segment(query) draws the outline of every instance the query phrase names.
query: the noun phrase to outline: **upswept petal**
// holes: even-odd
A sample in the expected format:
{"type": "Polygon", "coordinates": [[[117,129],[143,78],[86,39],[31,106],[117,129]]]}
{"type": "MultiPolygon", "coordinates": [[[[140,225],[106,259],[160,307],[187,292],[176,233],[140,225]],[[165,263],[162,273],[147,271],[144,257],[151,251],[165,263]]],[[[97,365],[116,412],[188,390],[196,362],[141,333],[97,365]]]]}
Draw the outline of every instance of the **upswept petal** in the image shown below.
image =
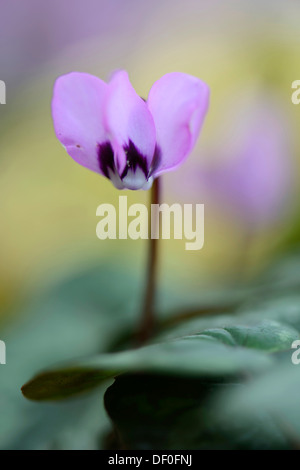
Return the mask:
{"type": "Polygon", "coordinates": [[[154,122],[146,104],[143,99],[139,97],[130,83],[128,75],[126,71],[121,70],[114,74],[109,84],[109,92],[106,109],[106,124],[111,136],[115,149],[116,147],[115,142],[126,151],[124,152],[117,152],[116,157],[117,158],[116,165],[120,174],[126,169],[126,165],[132,165],[136,168],[136,158],[141,159],[143,165],[149,169],[152,161],[155,149],[156,135],[154,122]]]}
{"type": "Polygon", "coordinates": [[[52,113],[56,135],[59,140],[65,147],[68,153],[76,162],[89,169],[103,174],[99,160],[99,146],[105,143],[108,139],[104,124],[104,114],[105,102],[108,90],[108,85],[100,79],[94,76],[85,73],[73,72],[56,79],[52,104],[52,113]]]}
{"type": "Polygon", "coordinates": [[[197,78],[183,73],[174,72],[165,75],[160,79],[154,83],[149,93],[147,103],[155,123],[157,144],[160,151],[161,158],[157,170],[154,172],[156,176],[171,169],[174,169],[182,163],[194,146],[197,139],[206,115],[209,103],[209,89],[207,85],[197,78]]]}

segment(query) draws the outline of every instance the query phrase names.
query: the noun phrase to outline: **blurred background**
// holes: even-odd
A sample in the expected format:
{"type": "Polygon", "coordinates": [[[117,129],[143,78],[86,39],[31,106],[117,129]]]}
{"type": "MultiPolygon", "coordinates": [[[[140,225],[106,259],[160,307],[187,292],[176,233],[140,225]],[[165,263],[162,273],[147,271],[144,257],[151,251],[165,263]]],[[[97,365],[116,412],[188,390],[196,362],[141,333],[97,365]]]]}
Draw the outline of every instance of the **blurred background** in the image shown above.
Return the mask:
{"type": "MultiPolygon", "coordinates": [[[[300,224],[299,190],[300,110],[291,101],[291,82],[298,79],[300,3],[290,0],[185,0],[141,2],[137,0],[53,0],[49,2],[37,0],[0,1],[0,79],[7,83],[7,105],[0,105],[0,215],[1,219],[0,250],[0,338],[7,343],[7,364],[0,369],[0,404],[1,410],[0,446],[4,448],[96,448],[94,429],[101,432],[93,410],[102,408],[98,395],[88,406],[72,402],[60,409],[27,403],[20,395],[19,388],[36,370],[61,359],[105,349],[115,334],[135,320],[142,294],[147,245],[144,241],[116,240],[99,241],[96,236],[96,209],[101,202],[117,204],[119,193],[110,182],[74,163],[55,138],[50,111],[53,83],[59,75],[72,71],[90,72],[106,80],[113,70],[125,67],[138,94],[146,98],[152,83],[167,72],[179,71],[195,75],[208,83],[211,89],[211,107],[197,146],[181,169],[163,177],[163,198],[165,202],[205,203],[205,246],[200,252],[184,250],[184,241],[162,241],[159,276],[162,304],[167,310],[174,301],[177,305],[199,301],[203,292],[231,289],[237,291],[244,280],[251,280],[283,252],[299,244],[300,224]],[[83,413],[88,424],[84,436],[80,424],[83,413]]],[[[148,201],[148,192],[126,192],[130,203],[148,201]]],[[[108,425],[102,411],[103,428],[108,425]]]]}

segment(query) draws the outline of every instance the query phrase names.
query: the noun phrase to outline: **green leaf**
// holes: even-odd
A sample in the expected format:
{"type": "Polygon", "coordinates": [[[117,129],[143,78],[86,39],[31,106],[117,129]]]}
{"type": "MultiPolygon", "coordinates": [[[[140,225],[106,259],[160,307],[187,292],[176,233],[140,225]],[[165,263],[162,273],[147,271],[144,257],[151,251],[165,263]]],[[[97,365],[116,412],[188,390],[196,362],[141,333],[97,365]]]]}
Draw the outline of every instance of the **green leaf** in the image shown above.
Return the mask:
{"type": "Polygon", "coordinates": [[[140,308],[139,292],[141,288],[139,280],[134,271],[123,270],[110,264],[92,268],[74,273],[41,292],[35,291],[33,301],[22,304],[21,310],[12,316],[11,324],[2,328],[0,338],[6,342],[8,351],[6,366],[0,366],[0,394],[1,398],[0,449],[97,449],[101,448],[101,436],[105,434],[109,428],[109,422],[102,404],[103,389],[98,389],[86,396],[82,396],[67,402],[56,404],[36,404],[24,399],[20,392],[20,386],[38,370],[50,367],[52,363],[71,361],[78,357],[94,355],[107,350],[125,329],[131,329],[140,308]]]}
{"type": "Polygon", "coordinates": [[[116,378],[115,382],[106,391],[104,401],[107,412],[114,424],[115,433],[113,442],[109,443],[112,448],[139,449],[179,449],[212,448],[217,445],[226,448],[229,444],[220,431],[220,427],[211,427],[211,411],[208,407],[208,401],[213,393],[217,391],[227,389],[230,384],[220,378],[212,379],[204,379],[185,377],[181,378],[147,374],[124,374],[116,378]]]}
{"type": "Polygon", "coordinates": [[[186,377],[231,376],[248,372],[258,372],[271,366],[274,359],[267,353],[287,349],[293,340],[299,337],[296,330],[274,322],[263,322],[259,325],[253,326],[238,326],[221,329],[210,329],[197,334],[162,343],[154,344],[138,349],[116,353],[99,355],[67,365],[55,370],[45,371],[37,376],[22,388],[24,396],[33,400],[56,400],[72,396],[95,387],[108,378],[127,372],[144,372],[186,377]]]}
{"type": "MultiPolygon", "coordinates": [[[[107,412],[113,422],[115,432],[109,444],[109,449],[133,449],[137,450],[152,449],[240,449],[259,449],[270,448],[273,444],[276,436],[276,445],[283,445],[274,432],[274,425],[268,425],[268,432],[262,432],[262,418],[256,415],[256,420],[252,422],[250,426],[242,420],[235,419],[231,425],[229,434],[227,423],[220,423],[213,404],[213,398],[229,390],[240,390],[244,385],[222,377],[207,378],[174,377],[146,374],[124,374],[116,378],[115,382],[106,390],[104,401],[107,412]]],[[[263,416],[263,425],[267,421],[263,416]]]]}
{"type": "MultiPolygon", "coordinates": [[[[265,416],[269,416],[276,426],[278,435],[285,440],[285,447],[300,449],[300,443],[299,395],[300,385],[300,366],[292,364],[291,357],[294,350],[292,350],[281,353],[280,360],[276,362],[271,369],[261,376],[255,377],[248,381],[240,390],[231,390],[218,396],[213,405],[219,417],[219,422],[226,426],[230,432],[232,422],[238,420],[250,425],[255,415],[265,416]]],[[[267,424],[265,421],[261,423],[262,432],[266,430],[267,424]]]]}

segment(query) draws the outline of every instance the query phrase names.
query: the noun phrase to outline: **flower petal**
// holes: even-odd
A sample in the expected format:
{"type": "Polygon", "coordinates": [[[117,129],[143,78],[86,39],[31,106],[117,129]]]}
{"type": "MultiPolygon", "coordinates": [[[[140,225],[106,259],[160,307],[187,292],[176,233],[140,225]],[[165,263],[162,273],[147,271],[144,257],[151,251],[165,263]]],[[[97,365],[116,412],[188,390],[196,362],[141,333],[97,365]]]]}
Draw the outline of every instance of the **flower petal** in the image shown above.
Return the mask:
{"type": "Polygon", "coordinates": [[[196,141],[202,126],[208,108],[209,100],[209,89],[207,85],[197,78],[183,73],[174,72],[164,75],[160,80],[156,81],[150,90],[147,103],[155,123],[157,144],[160,150],[161,158],[157,170],[154,171],[155,176],[176,167],[182,163],[192,149],[196,141]]]}
{"type": "Polygon", "coordinates": [[[117,160],[116,165],[121,175],[123,173],[128,163],[128,159],[132,158],[134,167],[139,163],[135,161],[137,158],[144,161],[144,166],[149,169],[153,158],[155,147],[156,138],[155,127],[153,119],[144,100],[138,96],[131,84],[128,75],[126,71],[118,71],[113,76],[109,84],[110,88],[106,111],[107,126],[110,131],[114,147],[116,148],[115,142],[126,151],[124,152],[117,152],[117,160]]]}
{"type": "Polygon", "coordinates": [[[59,77],[55,83],[52,104],[52,112],[56,136],[65,147],[69,155],[77,162],[83,166],[99,173],[104,174],[99,161],[101,153],[101,148],[107,149],[108,137],[104,125],[104,107],[108,89],[108,85],[100,79],[94,76],[84,73],[73,72],[59,77]]]}

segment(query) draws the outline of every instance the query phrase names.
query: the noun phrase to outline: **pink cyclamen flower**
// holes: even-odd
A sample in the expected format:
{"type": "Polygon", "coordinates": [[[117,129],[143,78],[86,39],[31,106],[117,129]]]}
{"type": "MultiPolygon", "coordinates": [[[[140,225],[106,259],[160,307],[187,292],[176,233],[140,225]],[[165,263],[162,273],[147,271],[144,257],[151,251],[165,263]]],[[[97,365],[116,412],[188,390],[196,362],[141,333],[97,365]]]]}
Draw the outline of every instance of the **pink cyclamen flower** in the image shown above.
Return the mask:
{"type": "Polygon", "coordinates": [[[153,84],[146,102],[138,96],[131,84],[126,71],[118,71],[112,77],[109,84],[90,74],[74,72],[60,77],[56,80],[52,104],[52,112],[56,135],[70,156],[79,164],[110,179],[117,189],[150,189],[154,178],[165,172],[175,169],[184,161],[193,148],[201,129],[208,108],[209,98],[209,87],[198,78],[182,73],[168,73],[153,84]]]}

